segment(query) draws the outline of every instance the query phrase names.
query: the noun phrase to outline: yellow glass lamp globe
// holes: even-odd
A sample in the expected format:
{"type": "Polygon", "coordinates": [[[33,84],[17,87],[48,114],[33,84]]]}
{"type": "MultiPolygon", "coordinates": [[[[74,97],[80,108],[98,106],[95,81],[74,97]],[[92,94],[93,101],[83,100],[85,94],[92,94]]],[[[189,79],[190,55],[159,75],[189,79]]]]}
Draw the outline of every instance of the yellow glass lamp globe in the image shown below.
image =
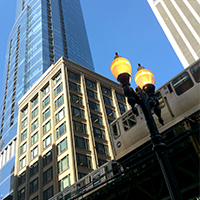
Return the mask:
{"type": "Polygon", "coordinates": [[[135,76],[134,78],[137,85],[142,89],[145,85],[150,84],[154,85],[155,84],[155,80],[154,75],[150,70],[146,69],[143,67],[139,65],[138,71],[135,76]]]}
{"type": "Polygon", "coordinates": [[[120,74],[125,73],[129,73],[127,74],[131,75],[131,66],[130,62],[126,59],[121,57],[122,56],[116,55],[115,59],[113,61],[110,66],[111,71],[114,77],[117,79],[120,74]]]}

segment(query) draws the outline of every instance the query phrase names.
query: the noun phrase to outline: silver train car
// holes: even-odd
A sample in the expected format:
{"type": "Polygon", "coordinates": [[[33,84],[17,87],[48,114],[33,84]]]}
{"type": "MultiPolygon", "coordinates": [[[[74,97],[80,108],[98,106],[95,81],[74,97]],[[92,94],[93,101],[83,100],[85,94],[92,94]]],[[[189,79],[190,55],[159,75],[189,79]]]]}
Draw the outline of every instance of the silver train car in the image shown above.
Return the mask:
{"type": "MultiPolygon", "coordinates": [[[[179,122],[190,115],[199,110],[200,96],[200,90],[199,86],[200,78],[200,59],[187,68],[177,75],[172,79],[158,89],[155,93],[159,101],[159,106],[161,109],[161,114],[164,121],[164,126],[161,125],[156,118],[157,117],[153,115],[158,128],[160,133],[161,133],[179,122]]],[[[149,140],[150,140],[150,135],[146,123],[144,116],[140,107],[136,106],[138,110],[139,115],[137,116],[134,115],[130,109],[122,115],[111,123],[111,138],[114,154],[115,160],[118,160],[149,140]]]]}
{"type": "Polygon", "coordinates": [[[114,176],[113,171],[113,169],[116,164],[116,162],[112,160],[111,160],[101,166],[85,176],[73,184],[51,198],[49,199],[52,200],[64,200],[62,199],[68,200],[73,199],[80,200],[87,196],[96,190],[102,187],[106,184],[108,184],[113,181],[112,177],[114,176]]]}

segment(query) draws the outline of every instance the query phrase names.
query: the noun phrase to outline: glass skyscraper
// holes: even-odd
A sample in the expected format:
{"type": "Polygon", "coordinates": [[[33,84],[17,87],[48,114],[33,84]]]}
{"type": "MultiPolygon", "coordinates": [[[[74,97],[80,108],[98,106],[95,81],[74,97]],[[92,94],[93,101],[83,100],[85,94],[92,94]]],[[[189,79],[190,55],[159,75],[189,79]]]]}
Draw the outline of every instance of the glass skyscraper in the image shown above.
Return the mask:
{"type": "Polygon", "coordinates": [[[82,12],[80,2],[79,0],[17,0],[16,19],[8,40],[8,45],[6,55],[4,76],[2,92],[0,104],[0,187],[0,197],[2,199],[12,193],[13,187],[13,177],[15,156],[15,148],[17,129],[18,107],[18,101],[29,89],[48,68],[51,64],[55,63],[62,55],[75,62],[92,70],[94,70],[93,63],[90,50],[82,12]]]}

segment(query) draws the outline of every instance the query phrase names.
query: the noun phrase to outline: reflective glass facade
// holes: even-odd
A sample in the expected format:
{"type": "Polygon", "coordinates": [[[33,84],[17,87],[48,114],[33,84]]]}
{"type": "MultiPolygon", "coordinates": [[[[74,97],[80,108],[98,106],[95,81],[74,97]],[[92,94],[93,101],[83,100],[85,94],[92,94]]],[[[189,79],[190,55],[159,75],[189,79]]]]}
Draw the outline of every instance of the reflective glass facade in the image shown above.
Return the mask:
{"type": "MultiPolygon", "coordinates": [[[[0,151],[2,152],[8,146],[10,142],[17,134],[18,101],[29,89],[48,68],[53,63],[54,63],[62,56],[66,57],[71,60],[92,70],[94,69],[86,31],[81,8],[79,0],[17,0],[16,19],[13,27],[9,36],[5,62],[5,67],[3,85],[0,103],[0,151]]],[[[7,166],[8,161],[4,163],[0,161],[0,196],[3,197],[10,193],[5,191],[5,184],[10,176],[13,167],[11,167],[10,172],[4,173],[4,176],[2,176],[3,167],[7,166]]],[[[10,188],[7,183],[6,188],[10,188]]]]}

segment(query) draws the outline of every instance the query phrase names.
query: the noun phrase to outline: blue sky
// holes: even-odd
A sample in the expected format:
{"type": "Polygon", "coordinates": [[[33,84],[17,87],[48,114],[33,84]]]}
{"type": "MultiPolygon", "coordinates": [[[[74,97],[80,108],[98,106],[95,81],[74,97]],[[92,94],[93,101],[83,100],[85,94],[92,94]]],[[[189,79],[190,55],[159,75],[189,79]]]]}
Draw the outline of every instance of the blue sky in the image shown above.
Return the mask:
{"type": "MultiPolygon", "coordinates": [[[[166,37],[146,0],[80,0],[84,17],[93,60],[96,72],[116,82],[110,71],[110,65],[113,60],[116,51],[123,57],[127,58],[131,62],[132,68],[132,79],[131,84],[134,89],[135,87],[134,76],[137,71],[137,64],[139,63],[146,68],[150,70],[154,73],[156,82],[155,85],[157,89],[166,82],[184,69],[166,37]]],[[[15,8],[16,0],[0,0],[0,91],[1,93],[3,74],[5,63],[5,56],[8,37],[14,23],[15,17],[15,8]]]]}

